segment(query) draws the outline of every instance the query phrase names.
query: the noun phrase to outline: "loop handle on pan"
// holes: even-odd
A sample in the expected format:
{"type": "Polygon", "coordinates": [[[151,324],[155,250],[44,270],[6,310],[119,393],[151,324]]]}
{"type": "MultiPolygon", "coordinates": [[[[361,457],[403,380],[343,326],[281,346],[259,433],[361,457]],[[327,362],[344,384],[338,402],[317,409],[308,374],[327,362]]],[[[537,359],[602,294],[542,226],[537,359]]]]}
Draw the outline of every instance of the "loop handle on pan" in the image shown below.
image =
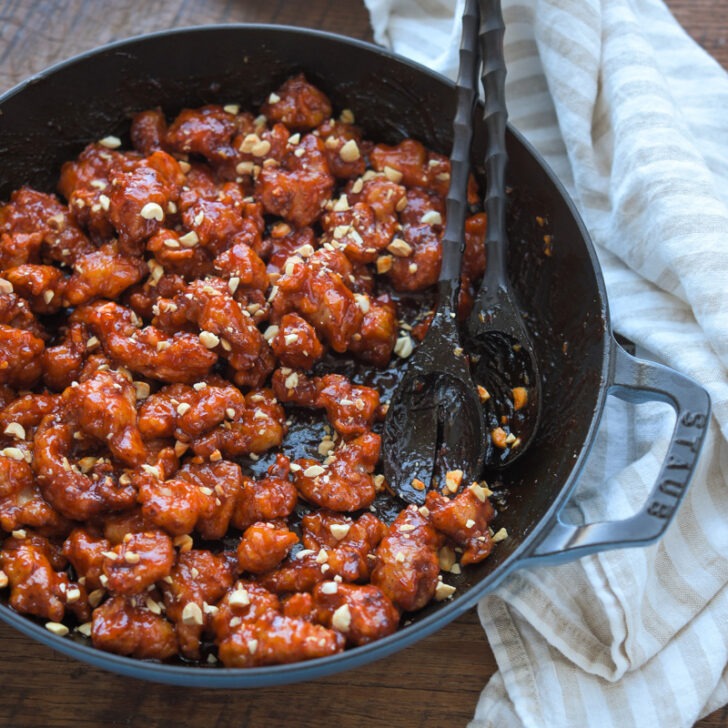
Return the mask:
{"type": "Polygon", "coordinates": [[[709,396],[705,390],[691,379],[661,364],[639,359],[629,354],[617,343],[613,341],[613,357],[614,365],[609,393],[629,402],[661,401],[670,404],[676,412],[676,422],[668,449],[655,483],[643,506],[634,516],[618,521],[596,522],[584,525],[567,524],[560,520],[561,512],[557,513],[550,527],[544,528],[545,534],[525,560],[530,562],[543,560],[552,563],[566,562],[599,551],[622,547],[646,545],[660,538],[671,522],[685,494],[695,469],[708,427],[711,408],[709,396]]]}

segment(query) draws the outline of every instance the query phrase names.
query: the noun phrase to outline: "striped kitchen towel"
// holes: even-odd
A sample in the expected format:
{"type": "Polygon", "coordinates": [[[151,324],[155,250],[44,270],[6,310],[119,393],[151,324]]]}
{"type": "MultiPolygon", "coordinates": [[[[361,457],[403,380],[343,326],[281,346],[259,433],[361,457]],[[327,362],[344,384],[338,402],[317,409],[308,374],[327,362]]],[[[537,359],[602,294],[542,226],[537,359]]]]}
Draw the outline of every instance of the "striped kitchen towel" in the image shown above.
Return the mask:
{"type": "MultiPolygon", "coordinates": [[[[574,198],[595,243],[607,285],[613,327],[652,356],[700,381],[710,393],[714,412],[698,470],[677,517],[662,540],[649,548],[608,551],[566,565],[519,570],[479,603],[479,615],[500,668],[483,689],[471,728],[514,726],[654,726],[658,728],[688,726],[728,702],[728,113],[728,75],[686,35],[661,0],[503,0],[510,120],[542,154],[574,198]]],[[[570,510],[588,521],[623,518],[644,501],[654,479],[672,428],[671,414],[659,404],[629,405],[610,399],[594,449],[570,510]]],[[[366,0],[377,42],[454,78],[462,0],[366,0]]]]}

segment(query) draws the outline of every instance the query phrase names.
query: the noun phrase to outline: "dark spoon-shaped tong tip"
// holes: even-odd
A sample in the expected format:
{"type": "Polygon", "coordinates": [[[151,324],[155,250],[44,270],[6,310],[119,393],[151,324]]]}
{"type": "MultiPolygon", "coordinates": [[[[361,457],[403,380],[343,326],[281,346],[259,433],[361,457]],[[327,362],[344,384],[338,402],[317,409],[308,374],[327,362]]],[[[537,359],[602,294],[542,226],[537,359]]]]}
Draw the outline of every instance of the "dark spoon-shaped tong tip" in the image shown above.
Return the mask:
{"type": "Polygon", "coordinates": [[[463,16],[459,75],[456,83],[457,107],[453,124],[454,136],[451,157],[451,179],[446,205],[447,220],[442,242],[443,257],[437,288],[436,308],[425,338],[412,355],[404,375],[390,402],[383,433],[384,473],[390,488],[405,501],[421,505],[433,483],[444,482],[445,474],[451,470],[462,470],[464,480],[478,479],[483,464],[482,455],[486,433],[480,399],[471,377],[469,363],[460,342],[457,317],[457,309],[464,238],[473,111],[477,93],[479,58],[477,50],[478,26],[477,0],[466,0],[463,16]]]}
{"type": "Polygon", "coordinates": [[[488,434],[485,461],[487,466],[501,467],[511,463],[524,452],[536,433],[542,400],[540,373],[531,337],[524,323],[524,317],[515,292],[511,287],[506,266],[507,249],[505,171],[507,162],[506,137],[507,111],[505,97],[506,69],[503,52],[504,26],[500,0],[480,0],[480,42],[483,64],[484,114],[487,136],[485,167],[487,186],[484,206],[487,214],[486,246],[487,268],[471,314],[466,324],[466,341],[473,360],[473,378],[491,395],[484,408],[488,434]]]}

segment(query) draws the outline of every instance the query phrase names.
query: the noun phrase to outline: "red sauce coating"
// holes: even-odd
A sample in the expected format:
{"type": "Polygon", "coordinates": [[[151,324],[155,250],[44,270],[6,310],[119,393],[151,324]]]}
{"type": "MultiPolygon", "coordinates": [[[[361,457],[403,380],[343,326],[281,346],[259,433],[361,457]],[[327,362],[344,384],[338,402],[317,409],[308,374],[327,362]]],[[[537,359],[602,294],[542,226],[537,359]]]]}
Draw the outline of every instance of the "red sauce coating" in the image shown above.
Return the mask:
{"type": "MultiPolygon", "coordinates": [[[[112,137],[90,144],[61,170],[56,195],[22,187],[0,206],[0,585],[13,609],[46,622],[57,634],[78,627],[100,649],[141,659],[204,660],[211,654],[227,667],[248,667],[316,659],[396,632],[402,616],[442,596],[441,549],[458,550],[462,566],[485,559],[492,548],[493,507],[483,493],[463,485],[458,494],[429,493],[425,508],[407,507],[390,526],[369,510],[387,486],[380,473],[380,425],[385,409],[378,390],[325,367],[340,354],[377,368],[388,368],[398,339],[409,331],[399,319],[396,291],[420,291],[434,284],[439,272],[450,162],[411,138],[391,147],[368,140],[347,109],[337,119],[325,94],[299,74],[271,93],[257,111],[212,104],[167,119],[159,108],[139,112],[130,123],[131,150],[122,149],[112,137]],[[314,453],[288,450],[291,413],[302,407],[319,416],[326,433],[314,453]]],[[[483,212],[467,219],[461,307],[466,307],[485,266],[483,212]]]]}

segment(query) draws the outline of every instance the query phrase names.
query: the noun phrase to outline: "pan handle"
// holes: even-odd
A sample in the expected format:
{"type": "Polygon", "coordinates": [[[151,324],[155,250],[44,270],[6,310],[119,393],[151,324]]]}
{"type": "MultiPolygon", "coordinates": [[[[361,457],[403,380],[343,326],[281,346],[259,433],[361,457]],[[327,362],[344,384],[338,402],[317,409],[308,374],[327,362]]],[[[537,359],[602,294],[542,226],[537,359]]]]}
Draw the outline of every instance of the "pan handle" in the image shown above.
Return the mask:
{"type": "Polygon", "coordinates": [[[668,449],[655,483],[645,503],[639,512],[625,520],[598,522],[578,526],[562,522],[559,512],[544,536],[533,549],[526,561],[545,559],[550,563],[569,561],[595,552],[616,548],[645,545],[660,538],[672,520],[691,480],[707,432],[711,407],[708,393],[691,379],[676,371],[660,364],[639,359],[629,354],[617,343],[613,341],[613,368],[609,393],[629,402],[661,401],[670,404],[676,412],[676,422],[668,449]]]}

